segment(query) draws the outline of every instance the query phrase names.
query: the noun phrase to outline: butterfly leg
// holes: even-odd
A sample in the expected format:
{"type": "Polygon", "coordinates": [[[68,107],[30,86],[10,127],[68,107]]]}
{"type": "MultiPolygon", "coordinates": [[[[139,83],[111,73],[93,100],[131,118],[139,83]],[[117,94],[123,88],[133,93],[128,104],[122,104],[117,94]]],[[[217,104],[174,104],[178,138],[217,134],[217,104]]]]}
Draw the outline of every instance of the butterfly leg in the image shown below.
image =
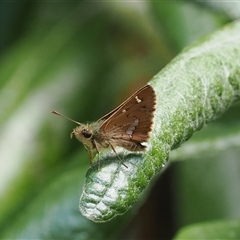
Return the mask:
{"type": "Polygon", "coordinates": [[[112,144],[110,142],[109,144],[114,152],[121,162],[121,164],[125,166],[127,168],[128,168],[126,164],[124,164],[124,163],[117,153],[112,144]]]}
{"type": "Polygon", "coordinates": [[[93,139],[94,146],[96,149],[98,156],[98,171],[100,168],[100,163],[99,154],[100,152],[97,145],[97,142],[93,139]]]}
{"type": "Polygon", "coordinates": [[[88,154],[90,161],[91,166],[93,163],[93,154],[92,150],[88,149],[87,146],[84,145],[84,147],[86,150],[88,154]]]}

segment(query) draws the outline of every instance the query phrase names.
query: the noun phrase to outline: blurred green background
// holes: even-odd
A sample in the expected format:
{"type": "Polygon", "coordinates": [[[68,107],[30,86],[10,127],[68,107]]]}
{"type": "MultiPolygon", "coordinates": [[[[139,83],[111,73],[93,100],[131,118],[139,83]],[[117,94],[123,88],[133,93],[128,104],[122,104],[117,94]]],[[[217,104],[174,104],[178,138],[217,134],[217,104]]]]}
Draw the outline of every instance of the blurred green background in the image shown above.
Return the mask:
{"type": "MultiPolygon", "coordinates": [[[[147,1],[131,2],[98,1],[36,2],[16,1],[18,2],[0,2],[0,165],[0,238],[25,239],[64,239],[172,239],[182,227],[195,223],[204,223],[214,220],[238,219],[240,215],[240,191],[239,134],[233,144],[223,143],[219,148],[207,153],[195,150],[190,154],[183,151],[173,155],[171,163],[155,179],[142,200],[127,213],[107,223],[97,224],[85,219],[78,210],[78,203],[85,174],[89,166],[88,156],[81,144],[74,139],[70,141],[69,136],[74,124],[51,114],[51,110],[56,110],[80,122],[95,121],[118,105],[123,100],[148,81],[184,48],[200,37],[210,33],[240,16],[240,4],[208,3],[200,4],[192,1],[178,2],[147,1]]],[[[227,135],[239,131],[239,106],[235,106],[225,115],[190,141],[212,137],[215,132],[217,141],[227,135]],[[237,120],[232,126],[232,118],[237,120]],[[229,121],[231,115],[231,129],[229,121]]]]}

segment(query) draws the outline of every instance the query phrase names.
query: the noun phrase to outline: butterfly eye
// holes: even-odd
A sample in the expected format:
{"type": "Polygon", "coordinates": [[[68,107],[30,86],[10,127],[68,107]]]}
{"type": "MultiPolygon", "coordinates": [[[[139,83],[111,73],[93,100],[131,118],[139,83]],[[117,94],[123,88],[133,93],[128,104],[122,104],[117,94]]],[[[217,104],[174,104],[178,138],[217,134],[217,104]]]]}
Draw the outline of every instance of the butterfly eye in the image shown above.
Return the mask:
{"type": "Polygon", "coordinates": [[[91,134],[88,130],[84,129],[83,128],[82,133],[85,138],[91,138],[92,136],[92,132],[91,134]]]}

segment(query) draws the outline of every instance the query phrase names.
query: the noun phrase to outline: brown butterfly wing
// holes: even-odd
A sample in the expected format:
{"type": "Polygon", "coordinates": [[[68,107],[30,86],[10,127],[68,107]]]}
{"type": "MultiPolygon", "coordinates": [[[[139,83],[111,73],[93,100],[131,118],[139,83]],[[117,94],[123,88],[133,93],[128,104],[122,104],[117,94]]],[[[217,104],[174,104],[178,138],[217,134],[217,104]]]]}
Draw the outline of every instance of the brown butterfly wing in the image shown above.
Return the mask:
{"type": "Polygon", "coordinates": [[[150,131],[151,131],[153,115],[155,110],[156,101],[156,97],[155,93],[153,89],[150,85],[146,85],[139,90],[130,97],[118,107],[112,111],[108,114],[102,117],[99,121],[103,121],[102,125],[100,126],[100,130],[104,132],[108,137],[115,139],[121,139],[129,141],[140,142],[146,142],[148,139],[150,131]]]}

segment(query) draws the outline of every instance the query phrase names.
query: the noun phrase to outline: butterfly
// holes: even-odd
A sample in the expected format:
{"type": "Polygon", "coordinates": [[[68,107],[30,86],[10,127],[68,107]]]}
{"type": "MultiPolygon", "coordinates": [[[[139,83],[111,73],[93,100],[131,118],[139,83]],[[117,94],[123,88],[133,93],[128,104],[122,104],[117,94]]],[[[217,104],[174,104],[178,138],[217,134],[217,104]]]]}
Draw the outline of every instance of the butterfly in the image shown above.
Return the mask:
{"type": "Polygon", "coordinates": [[[151,133],[153,122],[153,118],[156,107],[156,95],[154,89],[149,85],[145,85],[137,91],[131,96],[116,108],[96,121],[97,122],[83,124],[69,118],[55,111],[51,112],[76,123],[78,125],[71,133],[71,139],[74,135],[84,146],[88,152],[91,164],[93,161],[93,153],[96,149],[98,155],[101,149],[110,148],[116,153],[115,147],[121,147],[133,152],[138,151],[144,151],[147,147],[141,143],[148,142],[150,131],[151,133]]]}

